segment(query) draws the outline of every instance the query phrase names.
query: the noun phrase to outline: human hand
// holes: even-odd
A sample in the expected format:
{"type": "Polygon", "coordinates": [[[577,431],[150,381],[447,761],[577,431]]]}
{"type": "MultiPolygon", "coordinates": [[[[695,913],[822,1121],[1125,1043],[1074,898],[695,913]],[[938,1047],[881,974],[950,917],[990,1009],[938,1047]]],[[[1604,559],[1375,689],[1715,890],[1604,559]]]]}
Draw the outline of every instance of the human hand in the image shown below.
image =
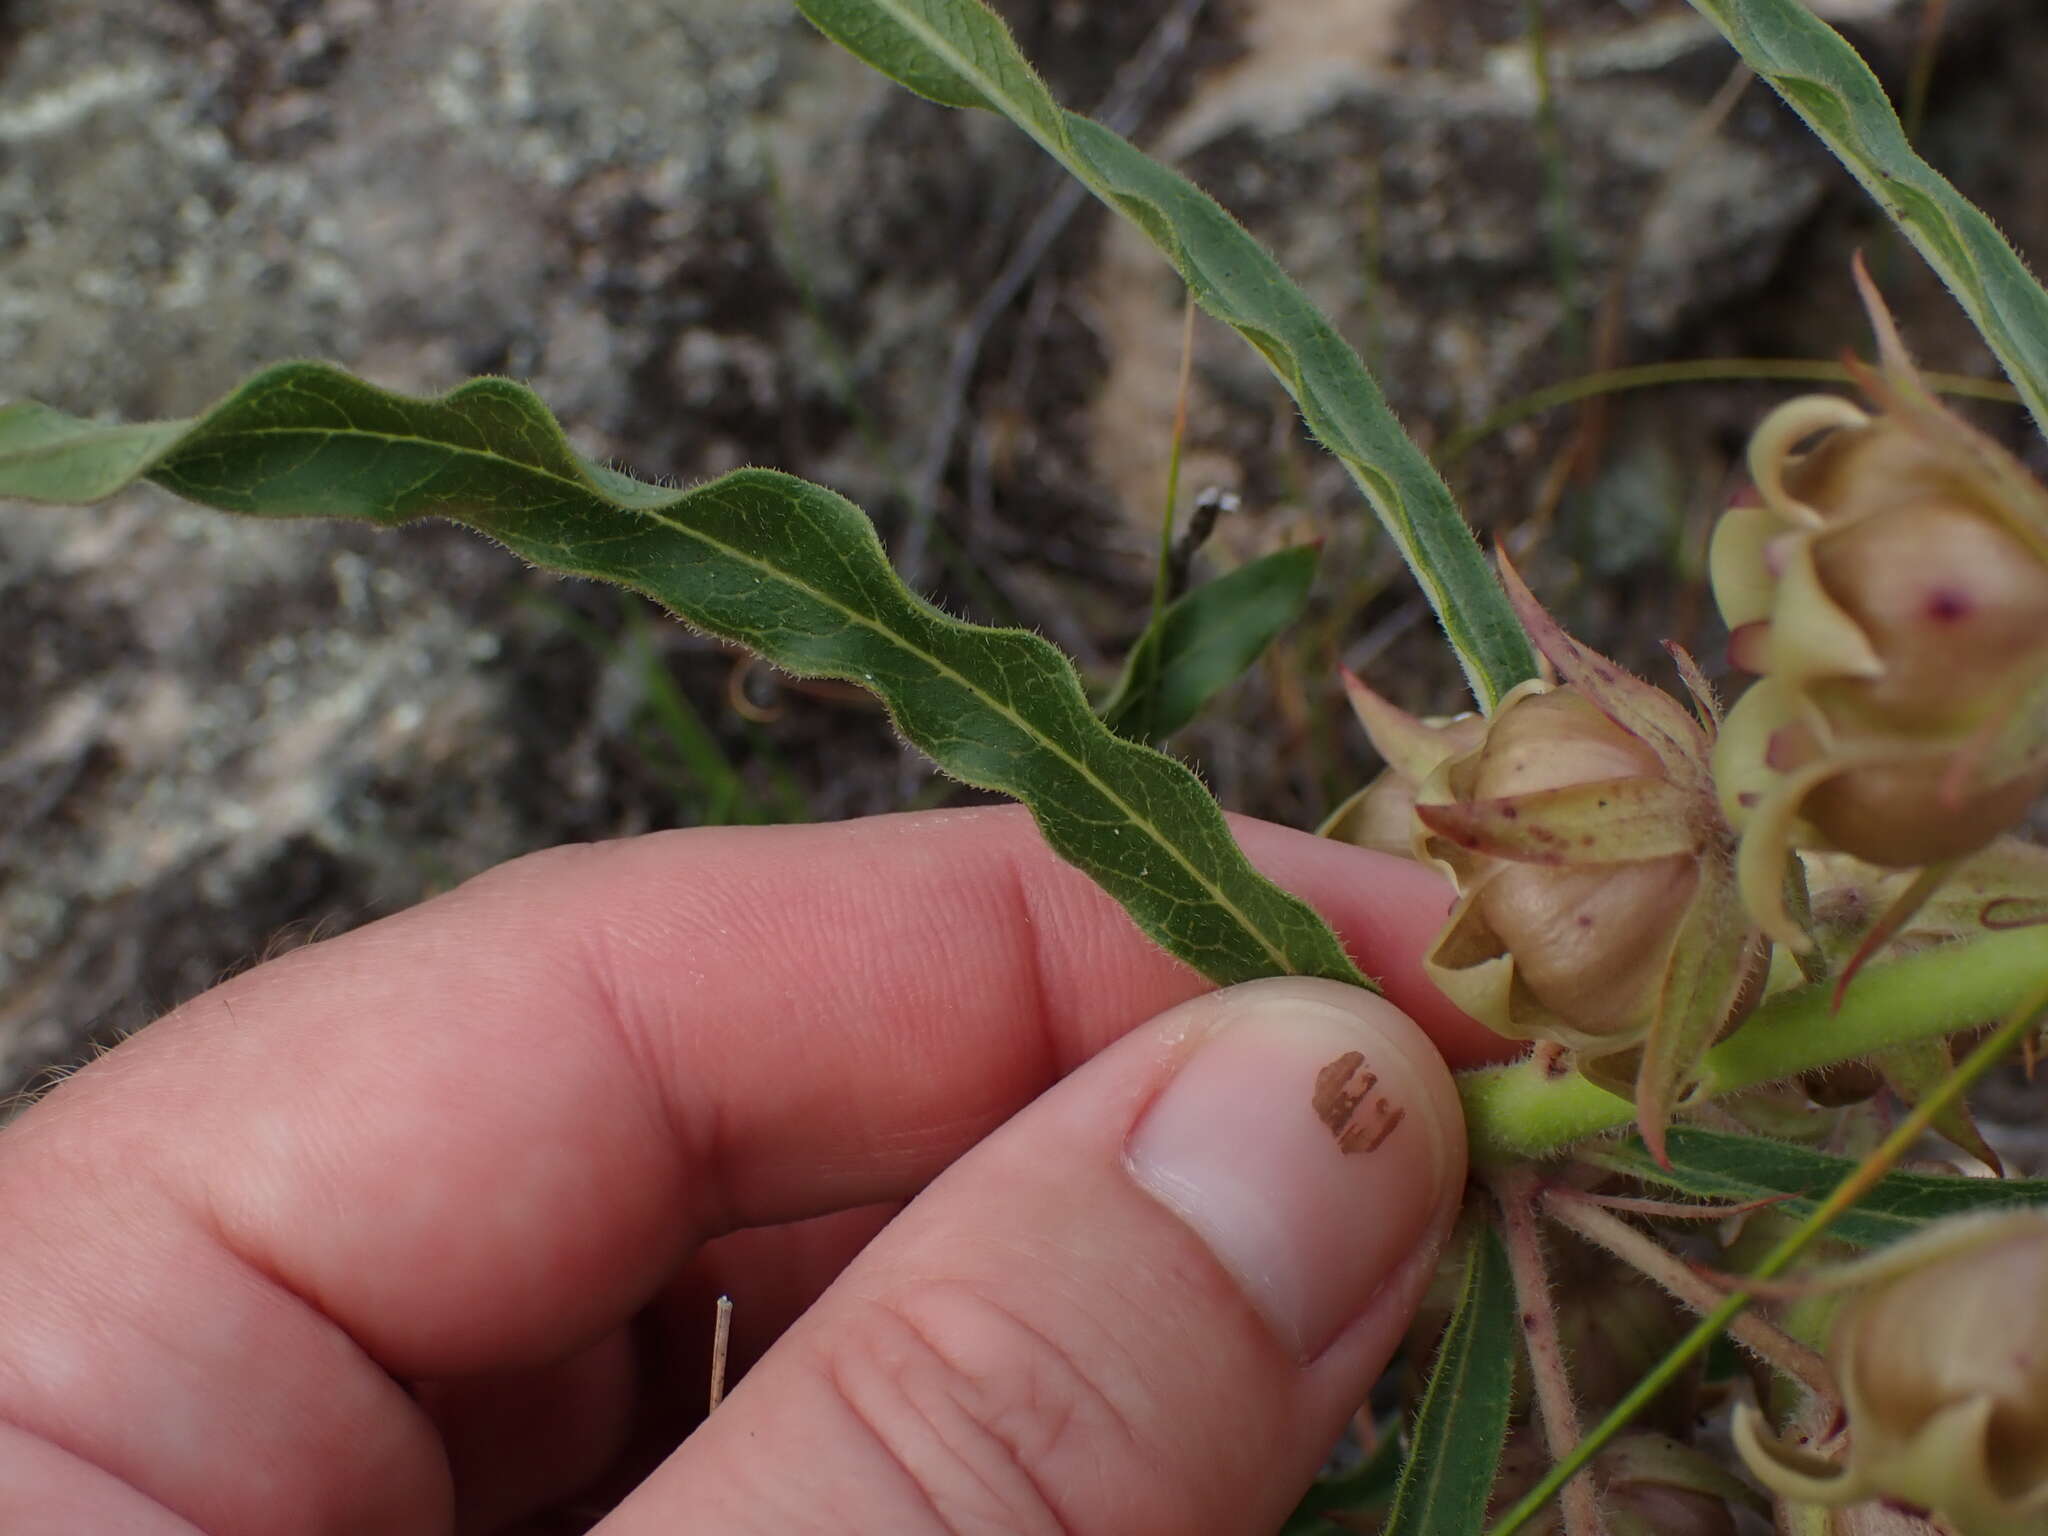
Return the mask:
{"type": "Polygon", "coordinates": [[[1149,944],[1085,877],[1054,860],[1021,812],[990,809],[800,828],[685,831],[522,858],[421,907],[275,960],[212,990],[72,1077],[0,1134],[0,1530],[11,1536],[490,1532],[583,1490],[652,1442],[670,1448],[701,1399],[710,1296],[736,1297],[735,1392],[606,1518],[600,1531],[1250,1533],[1275,1529],[1408,1325],[1459,1196],[1465,1152],[1456,1096],[1430,1041],[1460,1062],[1500,1049],[1431,990],[1418,965],[1448,898],[1426,870],[1260,823],[1237,824],[1252,858],[1331,917],[1401,1007],[1332,983],[1273,981],[1217,993],[1149,944]],[[1350,1119],[1330,1091],[1378,1079],[1350,1119]]]}

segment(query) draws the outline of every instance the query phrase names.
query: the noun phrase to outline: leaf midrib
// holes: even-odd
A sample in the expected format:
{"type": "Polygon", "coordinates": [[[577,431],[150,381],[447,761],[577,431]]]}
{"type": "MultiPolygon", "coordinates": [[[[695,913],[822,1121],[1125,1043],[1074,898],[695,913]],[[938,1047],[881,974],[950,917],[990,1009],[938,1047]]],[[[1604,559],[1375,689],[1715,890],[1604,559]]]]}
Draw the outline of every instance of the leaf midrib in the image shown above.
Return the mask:
{"type": "MultiPolygon", "coordinates": [[[[1480,1271],[1487,1259],[1475,1245],[1465,1287],[1461,1291],[1454,1315],[1455,1337],[1447,1335],[1442,1350],[1458,1349],[1454,1380],[1441,1381],[1432,1373],[1423,1412],[1438,1398],[1440,1385],[1454,1408],[1464,1399],[1467,1381],[1477,1361],[1471,1342],[1480,1325],[1479,1295],[1484,1279],[1480,1271]]],[[[1422,1482],[1417,1487],[1420,1502],[1411,1507],[1420,1515],[1433,1515],[1448,1472],[1449,1456],[1434,1454],[1422,1482]]],[[[1410,1514],[1410,1507],[1398,1501],[1391,1517],[1404,1517],[1410,1514]]]]}
{"type": "MultiPolygon", "coordinates": [[[[373,442],[419,444],[453,456],[475,459],[532,473],[627,512],[647,516],[665,528],[701,543],[742,564],[797,589],[895,647],[922,660],[980,700],[1075,771],[1148,836],[1170,862],[1184,870],[1203,891],[1254,937],[1282,974],[1293,971],[1287,956],[1216,883],[1210,880],[1104,779],[1054,739],[937,656],[907,641],[847,604],[772,564],[672,518],[666,510],[691,492],[682,492],[662,506],[637,507],[610,500],[592,482],[484,450],[411,434],[385,433],[356,428],[253,427],[221,429],[220,436],[318,437],[326,441],[347,436],[373,442]]],[[[941,622],[955,622],[939,614],[941,622]]]]}
{"type": "MultiPolygon", "coordinates": [[[[1439,1495],[1448,1471],[1448,1456],[1438,1454],[1433,1456],[1423,1484],[1420,1489],[1421,1500],[1415,1507],[1419,1515],[1432,1514],[1437,1506],[1439,1495]]],[[[1463,1330],[1456,1342],[1460,1349],[1455,1380],[1444,1383],[1448,1393],[1455,1398],[1462,1395],[1472,1367],[1470,1340],[1474,1324],[1463,1330]]]]}
{"type": "MultiPolygon", "coordinates": [[[[887,14],[963,77],[974,83],[990,101],[1014,103],[1013,96],[946,41],[943,35],[893,0],[875,0],[887,14]]],[[[1041,134],[1035,122],[1028,120],[1033,114],[1006,111],[1004,115],[1081,180],[1093,188],[1095,183],[1076,164],[1063,143],[1048,142],[1041,134]]],[[[1065,108],[1049,102],[1055,120],[1064,125],[1065,108]]]]}

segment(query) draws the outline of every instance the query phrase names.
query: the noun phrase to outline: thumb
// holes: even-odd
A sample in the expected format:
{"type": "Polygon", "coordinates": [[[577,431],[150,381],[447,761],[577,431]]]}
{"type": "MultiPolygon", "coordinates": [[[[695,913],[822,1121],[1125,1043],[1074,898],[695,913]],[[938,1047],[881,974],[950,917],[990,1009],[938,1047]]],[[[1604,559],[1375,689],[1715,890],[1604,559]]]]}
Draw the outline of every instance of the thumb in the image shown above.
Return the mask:
{"type": "Polygon", "coordinates": [[[1275,1531],[1399,1341],[1426,1284],[1464,1182],[1463,1126],[1451,1078],[1421,1030],[1382,998],[1334,983],[1279,979],[1212,993],[1173,1009],[1087,1063],[948,1170],[874,1241],[678,1452],[599,1529],[611,1536],[672,1530],[893,1532],[1218,1533],[1275,1531]]]}

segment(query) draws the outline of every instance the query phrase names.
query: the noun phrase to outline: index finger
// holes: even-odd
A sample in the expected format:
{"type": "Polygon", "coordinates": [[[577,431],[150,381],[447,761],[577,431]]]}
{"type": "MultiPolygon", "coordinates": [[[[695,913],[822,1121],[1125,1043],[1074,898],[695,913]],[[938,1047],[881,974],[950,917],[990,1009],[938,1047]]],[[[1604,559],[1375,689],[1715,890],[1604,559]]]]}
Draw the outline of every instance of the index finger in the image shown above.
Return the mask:
{"type": "MultiPolygon", "coordinates": [[[[509,865],[423,907],[283,958],[202,996],[82,1074],[0,1137],[0,1222],[19,1232],[60,1206],[71,1230],[99,1227],[89,1254],[31,1245],[0,1259],[0,1360],[18,1327],[49,1338],[67,1304],[107,1370],[71,1369],[60,1412],[29,1378],[0,1376],[0,1418],[60,1418],[73,1442],[103,1426],[152,1422],[136,1395],[155,1367],[221,1375],[178,1396],[245,1393],[252,1370],[280,1375],[282,1341],[257,1360],[197,1361],[189,1338],[170,1363],[158,1331],[182,1274],[208,1272],[218,1249],[333,1322],[381,1369],[402,1377],[459,1376],[558,1357],[627,1318],[700,1240],[725,1231],[905,1197],[1080,1060],[1206,984],[1151,945],[1089,880],[1052,857],[1023,813],[1007,808],[790,828],[691,831],[550,852],[509,865]],[[67,1284],[64,1270],[90,1263],[91,1284],[67,1284]],[[77,1395],[104,1379],[104,1403],[77,1395]]],[[[1255,862],[1320,907],[1455,1062],[1502,1048],[1430,989],[1417,958],[1447,911],[1448,891],[1422,868],[1255,822],[1237,828],[1255,862]]]]}

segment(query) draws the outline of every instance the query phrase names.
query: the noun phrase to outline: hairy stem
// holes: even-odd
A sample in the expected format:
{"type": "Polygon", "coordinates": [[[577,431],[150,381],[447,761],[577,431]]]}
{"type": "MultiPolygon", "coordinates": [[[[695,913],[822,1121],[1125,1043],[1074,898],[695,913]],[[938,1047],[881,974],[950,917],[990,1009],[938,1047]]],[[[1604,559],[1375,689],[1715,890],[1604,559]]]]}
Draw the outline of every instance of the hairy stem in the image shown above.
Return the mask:
{"type": "MultiPolygon", "coordinates": [[[[1992,932],[1869,967],[1849,990],[1839,1012],[1831,1012],[1827,986],[1809,986],[1768,999],[1736,1034],[1710,1051],[1703,1062],[1697,1098],[1716,1098],[1870,1055],[1891,1047],[1980,1027],[2023,1001],[2048,975],[2048,926],[1992,932]]],[[[1552,1077],[1528,1060],[1463,1075],[1460,1086],[1475,1165],[1484,1167],[1555,1155],[1584,1140],[1626,1127],[1635,1119],[1632,1103],[1573,1074],[1552,1077]]]]}
{"type": "MultiPolygon", "coordinates": [[[[1726,1299],[1726,1293],[1652,1238],[1575,1191],[1555,1187],[1545,1192],[1545,1204],[1551,1217],[1615,1256],[1654,1282],[1695,1313],[1708,1314],[1726,1299]]],[[[1833,1379],[1821,1355],[1752,1312],[1736,1316],[1727,1327],[1731,1336],[1767,1365],[1792,1378],[1816,1396],[1831,1400],[1837,1395],[1833,1379]]]]}
{"type": "MultiPolygon", "coordinates": [[[[1939,1087],[1922,1100],[1803,1222],[1773,1248],[1755,1268],[1752,1281],[1773,1280],[1899,1161],[1948,1105],[1956,1102],[2035,1028],[2048,1004],[2048,976],[2037,975],[2033,984],[2020,992],[1996,1030],[1987,1036],[1939,1087]]],[[[1729,1294],[1584,1437],[1574,1453],[1558,1464],[1489,1530],[1486,1536],[1512,1536],[1562,1488],[1591,1458],[1642,1411],[1682,1369],[1757,1298],[1754,1290],[1740,1289],[1729,1294]]]]}
{"type": "MultiPolygon", "coordinates": [[[[1516,1293],[1519,1318],[1530,1363],[1535,1398],[1548,1452],[1554,1462],[1563,1462],[1577,1447],[1580,1437],[1579,1413],[1564,1354],[1542,1241],[1534,1214],[1540,1191],[1532,1172],[1519,1168],[1501,1176],[1496,1190],[1502,1214],[1502,1234],[1516,1293]]],[[[1589,1468],[1576,1476],[1562,1489],[1559,1502],[1567,1536],[1607,1536],[1594,1479],[1589,1468]]]]}
{"type": "MultiPolygon", "coordinates": [[[[1147,636],[1160,629],[1167,606],[1177,594],[1172,591],[1175,529],[1184,444],[1187,430],[1196,304],[1190,289],[1184,303],[1180,366],[1171,433],[1165,495],[1147,636]]],[[[1148,722],[1157,718],[1156,691],[1165,646],[1156,644],[1148,654],[1146,685],[1151,700],[1144,714],[1148,722]]],[[[1143,733],[1149,741],[1156,735],[1147,727],[1143,733]]]]}

